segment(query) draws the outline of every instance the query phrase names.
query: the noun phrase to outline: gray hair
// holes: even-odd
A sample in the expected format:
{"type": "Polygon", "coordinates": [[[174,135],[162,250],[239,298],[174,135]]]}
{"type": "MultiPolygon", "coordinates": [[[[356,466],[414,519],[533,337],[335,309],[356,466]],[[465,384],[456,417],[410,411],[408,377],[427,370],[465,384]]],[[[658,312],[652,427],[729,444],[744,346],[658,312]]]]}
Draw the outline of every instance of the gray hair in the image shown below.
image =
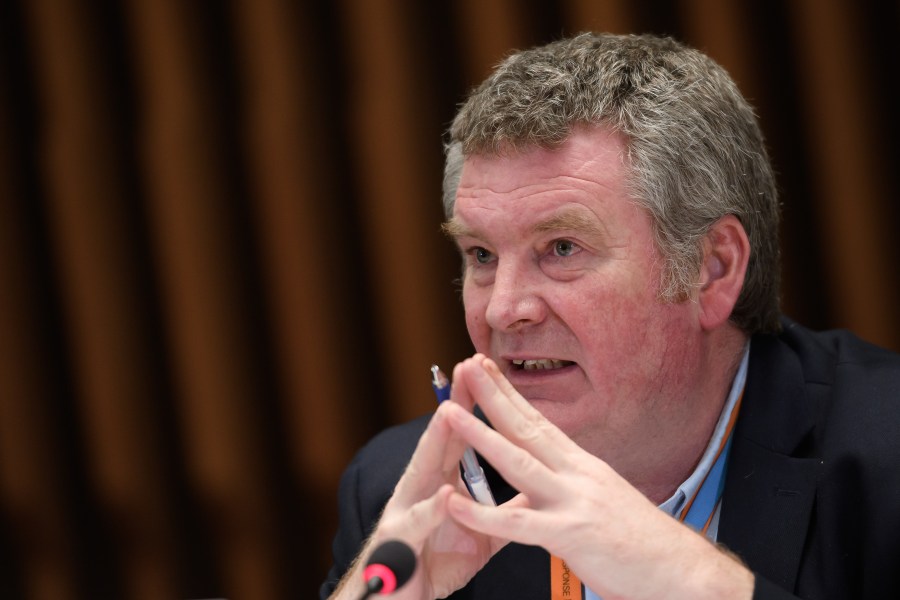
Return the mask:
{"type": "Polygon", "coordinates": [[[601,125],[626,137],[629,193],[651,215],[657,245],[665,260],[660,292],[663,301],[675,302],[685,300],[696,283],[703,255],[703,240],[711,225],[727,214],[738,217],[750,240],[751,254],[744,285],[730,320],[747,333],[779,330],[780,255],[778,241],[779,205],[774,176],[756,116],[725,70],[706,55],[668,38],[645,35],[584,34],[513,54],[503,61],[461,106],[449,130],[443,188],[444,213],[451,217],[465,156],[524,151],[535,147],[554,148],[566,140],[575,125],[601,125]]]}

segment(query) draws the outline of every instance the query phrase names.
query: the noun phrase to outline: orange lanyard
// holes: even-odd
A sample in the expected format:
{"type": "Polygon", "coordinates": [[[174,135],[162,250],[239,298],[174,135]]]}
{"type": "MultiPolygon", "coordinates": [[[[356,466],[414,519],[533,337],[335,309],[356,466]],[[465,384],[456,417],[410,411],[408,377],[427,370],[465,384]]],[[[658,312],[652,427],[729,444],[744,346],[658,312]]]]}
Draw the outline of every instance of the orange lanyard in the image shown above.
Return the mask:
{"type": "Polygon", "coordinates": [[[581,582],[577,575],[569,569],[568,565],[562,559],[551,555],[551,600],[583,600],[583,594],[581,582]]]}
{"type": "MultiPolygon", "coordinates": [[[[576,574],[570,570],[565,561],[558,557],[551,555],[550,565],[551,575],[551,600],[584,600],[585,594],[580,580],[576,574]]],[[[741,394],[731,413],[724,435],[717,452],[715,462],[728,457],[722,456],[729,444],[741,403],[743,394],[741,394]]],[[[684,522],[700,492],[704,487],[713,469],[710,469],[703,481],[694,494],[685,505],[678,517],[680,521],[684,522]]],[[[720,497],[724,474],[719,473],[720,480],[717,484],[718,492],[711,509],[705,519],[705,523],[702,527],[702,533],[706,534],[716,510],[720,497]]]]}
{"type": "Polygon", "coordinates": [[[678,516],[679,521],[686,523],[699,532],[706,534],[720,502],[724,484],[726,463],[733,431],[742,401],[743,393],[741,393],[732,411],[723,436],[712,465],[695,492],[685,505],[678,516]]]}

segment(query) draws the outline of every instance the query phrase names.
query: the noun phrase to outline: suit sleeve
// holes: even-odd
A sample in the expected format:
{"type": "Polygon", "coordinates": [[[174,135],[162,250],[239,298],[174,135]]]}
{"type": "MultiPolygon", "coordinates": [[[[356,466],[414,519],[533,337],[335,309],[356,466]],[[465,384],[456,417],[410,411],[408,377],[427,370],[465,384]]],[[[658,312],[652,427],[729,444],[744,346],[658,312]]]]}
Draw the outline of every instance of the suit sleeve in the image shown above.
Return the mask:
{"type": "Polygon", "coordinates": [[[338,530],[332,544],[333,563],[320,589],[320,599],[325,600],[334,590],[342,577],[350,568],[354,560],[377,523],[383,509],[393,492],[394,487],[401,476],[431,415],[426,415],[409,423],[388,429],[378,435],[359,451],[341,477],[338,496],[338,530]]]}
{"type": "Polygon", "coordinates": [[[798,597],[784,590],[765,578],[754,573],[755,579],[754,585],[753,600],[798,600],[798,597]]]}
{"type": "Polygon", "coordinates": [[[320,599],[324,600],[331,595],[342,577],[349,569],[354,559],[361,548],[371,526],[363,522],[362,513],[359,503],[359,454],[346,469],[341,478],[338,497],[339,515],[339,527],[332,544],[333,563],[320,589],[320,599]]]}

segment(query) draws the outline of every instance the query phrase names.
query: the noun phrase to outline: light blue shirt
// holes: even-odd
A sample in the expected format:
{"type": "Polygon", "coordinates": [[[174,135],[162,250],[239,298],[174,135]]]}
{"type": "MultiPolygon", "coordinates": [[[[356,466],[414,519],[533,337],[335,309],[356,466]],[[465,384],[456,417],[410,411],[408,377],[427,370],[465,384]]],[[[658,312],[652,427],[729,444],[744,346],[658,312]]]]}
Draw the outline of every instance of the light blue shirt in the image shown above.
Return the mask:
{"type": "MultiPolygon", "coordinates": [[[[749,357],[749,341],[746,346],[737,372],[734,379],[728,396],[708,445],[697,466],[691,475],[684,481],[670,498],[661,504],[659,508],[673,517],[679,516],[688,498],[693,498],[706,478],[715,461],[721,444],[727,433],[727,426],[745,386],[749,357]]],[[[713,517],[705,535],[713,542],[717,539],[720,512],[722,503],[718,502],[713,517]]],[[[603,600],[597,594],[585,587],[585,600],[603,600]]]]}

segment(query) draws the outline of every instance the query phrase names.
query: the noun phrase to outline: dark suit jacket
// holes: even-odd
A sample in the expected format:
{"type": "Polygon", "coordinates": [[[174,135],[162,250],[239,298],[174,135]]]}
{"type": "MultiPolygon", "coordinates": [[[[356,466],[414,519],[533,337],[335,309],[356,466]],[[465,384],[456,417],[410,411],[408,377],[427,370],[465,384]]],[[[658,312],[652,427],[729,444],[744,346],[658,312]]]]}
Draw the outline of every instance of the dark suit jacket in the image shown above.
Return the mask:
{"type": "MultiPolygon", "coordinates": [[[[757,335],[752,339],[748,378],[728,465],[718,541],[742,558],[756,574],[755,598],[900,598],[900,356],[865,343],[846,332],[814,333],[786,320],[780,335],[757,335]]],[[[325,599],[349,566],[378,517],[429,419],[425,417],[382,433],[361,450],[343,475],[339,497],[340,525],[333,547],[335,562],[320,592],[325,599]]],[[[549,597],[549,557],[541,548],[510,544],[495,556],[453,599],[490,599],[507,598],[545,600],[549,597]]],[[[499,503],[516,493],[487,465],[486,470],[499,503]]]]}

